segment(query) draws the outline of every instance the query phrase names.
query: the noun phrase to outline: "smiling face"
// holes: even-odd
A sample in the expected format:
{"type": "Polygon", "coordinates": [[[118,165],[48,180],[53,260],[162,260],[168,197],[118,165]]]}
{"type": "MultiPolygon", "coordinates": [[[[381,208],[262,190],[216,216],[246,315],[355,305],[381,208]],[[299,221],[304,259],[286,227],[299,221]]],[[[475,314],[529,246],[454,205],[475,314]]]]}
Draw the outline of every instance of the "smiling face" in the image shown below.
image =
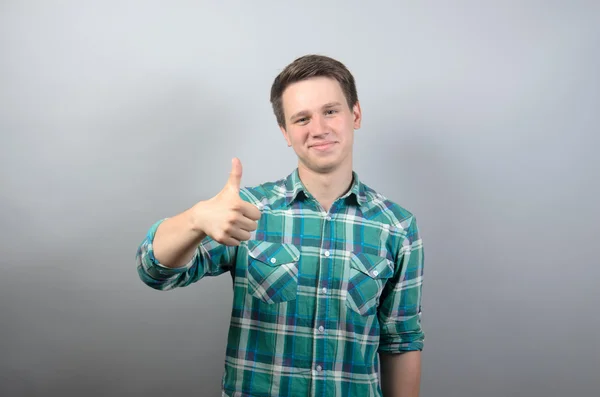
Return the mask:
{"type": "Polygon", "coordinates": [[[330,173],[340,169],[352,171],[352,153],[354,130],[360,128],[361,118],[360,106],[358,102],[350,108],[339,83],[334,79],[323,77],[315,77],[290,84],[283,93],[282,100],[285,122],[285,126],[279,126],[289,146],[293,148],[299,159],[299,167],[305,167],[316,173],[330,173]]]}

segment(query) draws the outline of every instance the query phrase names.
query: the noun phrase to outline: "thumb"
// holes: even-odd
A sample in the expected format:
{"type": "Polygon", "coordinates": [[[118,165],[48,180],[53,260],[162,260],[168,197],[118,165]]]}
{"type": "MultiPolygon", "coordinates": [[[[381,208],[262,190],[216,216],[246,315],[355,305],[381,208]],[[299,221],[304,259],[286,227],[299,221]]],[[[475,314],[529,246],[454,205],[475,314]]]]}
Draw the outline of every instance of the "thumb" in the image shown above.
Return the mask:
{"type": "Polygon", "coordinates": [[[239,192],[241,183],[242,171],[242,166],[241,161],[237,158],[232,158],[232,166],[229,178],[227,184],[231,188],[238,192],[239,192]]]}

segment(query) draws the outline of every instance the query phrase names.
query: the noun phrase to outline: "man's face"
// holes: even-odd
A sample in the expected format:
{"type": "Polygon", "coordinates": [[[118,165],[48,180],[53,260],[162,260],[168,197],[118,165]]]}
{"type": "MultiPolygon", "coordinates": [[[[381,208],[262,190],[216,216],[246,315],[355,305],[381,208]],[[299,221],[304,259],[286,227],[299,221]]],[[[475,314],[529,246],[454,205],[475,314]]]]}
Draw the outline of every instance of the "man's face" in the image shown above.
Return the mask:
{"type": "Polygon", "coordinates": [[[332,172],[341,167],[352,169],[352,150],[354,130],[360,128],[361,116],[361,111],[358,103],[350,109],[340,85],[336,80],[324,77],[317,77],[295,83],[287,87],[282,96],[282,100],[285,120],[285,128],[281,128],[288,145],[292,146],[302,165],[317,173],[327,173],[332,172]]]}

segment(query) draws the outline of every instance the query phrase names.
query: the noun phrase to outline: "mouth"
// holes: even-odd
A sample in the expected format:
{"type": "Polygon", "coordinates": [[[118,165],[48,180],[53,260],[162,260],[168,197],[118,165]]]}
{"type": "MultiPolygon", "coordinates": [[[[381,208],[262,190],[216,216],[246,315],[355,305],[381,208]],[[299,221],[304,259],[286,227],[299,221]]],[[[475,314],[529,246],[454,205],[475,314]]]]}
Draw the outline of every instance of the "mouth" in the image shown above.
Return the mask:
{"type": "Polygon", "coordinates": [[[334,146],[335,142],[324,142],[315,145],[311,145],[310,148],[313,149],[320,151],[325,151],[329,149],[334,146]]]}

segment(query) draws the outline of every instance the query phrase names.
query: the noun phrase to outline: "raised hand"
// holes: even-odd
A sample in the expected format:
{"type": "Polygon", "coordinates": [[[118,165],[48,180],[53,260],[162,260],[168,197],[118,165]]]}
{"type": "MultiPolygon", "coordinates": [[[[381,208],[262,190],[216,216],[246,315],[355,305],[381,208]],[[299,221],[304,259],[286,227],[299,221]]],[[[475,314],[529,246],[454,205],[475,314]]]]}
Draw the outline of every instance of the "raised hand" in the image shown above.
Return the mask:
{"type": "Polygon", "coordinates": [[[197,223],[196,227],[219,243],[230,246],[235,246],[239,245],[241,241],[250,240],[251,232],[257,229],[257,222],[261,216],[261,212],[256,206],[241,199],[239,194],[242,175],[242,166],[239,159],[233,158],[231,172],[228,181],[219,193],[210,199],[199,203],[193,209],[197,215],[193,217],[197,223]]]}

